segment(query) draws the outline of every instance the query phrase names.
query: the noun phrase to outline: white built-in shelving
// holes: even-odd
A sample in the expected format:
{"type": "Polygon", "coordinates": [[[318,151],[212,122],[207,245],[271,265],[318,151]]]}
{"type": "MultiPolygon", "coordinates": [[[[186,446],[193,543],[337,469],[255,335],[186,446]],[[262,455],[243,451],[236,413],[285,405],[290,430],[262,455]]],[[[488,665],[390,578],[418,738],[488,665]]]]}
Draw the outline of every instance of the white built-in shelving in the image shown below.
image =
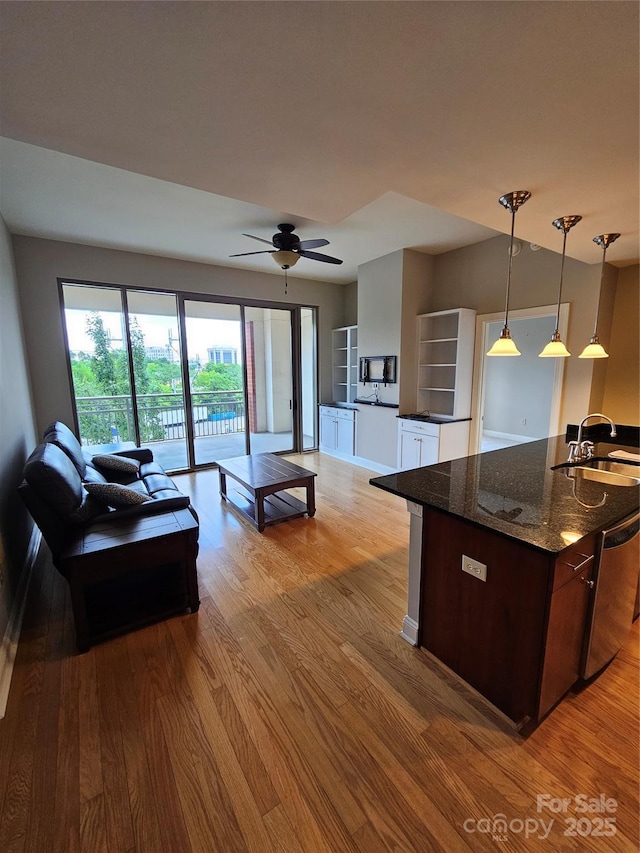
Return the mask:
{"type": "Polygon", "coordinates": [[[332,330],[332,351],[333,355],[332,370],[332,377],[333,383],[332,390],[334,402],[352,402],[357,395],[358,373],[357,326],[347,326],[332,330]]]}
{"type": "Polygon", "coordinates": [[[416,411],[457,419],[471,417],[471,392],[476,313],[473,309],[460,308],[420,315],[417,319],[418,350],[416,411]]]}

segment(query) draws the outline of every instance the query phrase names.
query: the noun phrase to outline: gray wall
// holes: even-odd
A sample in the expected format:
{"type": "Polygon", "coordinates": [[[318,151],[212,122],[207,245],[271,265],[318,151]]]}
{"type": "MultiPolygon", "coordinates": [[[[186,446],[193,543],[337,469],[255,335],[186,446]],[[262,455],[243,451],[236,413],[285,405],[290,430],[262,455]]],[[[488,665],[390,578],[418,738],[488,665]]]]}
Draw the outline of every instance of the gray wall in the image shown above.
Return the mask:
{"type": "Polygon", "coordinates": [[[318,306],[319,336],[320,397],[331,398],[331,329],[344,323],[344,286],[289,277],[288,295],[284,295],[284,278],[282,274],[271,275],[134,253],[21,236],[14,236],[13,244],[38,433],[53,419],[74,423],[56,278],[60,277],[80,280],[195,293],[211,296],[239,297],[257,300],[318,306]]]}
{"type": "MultiPolygon", "coordinates": [[[[358,456],[395,469],[397,458],[397,416],[400,411],[411,411],[415,408],[416,316],[429,310],[433,280],[433,256],[409,250],[402,250],[359,266],[357,299],[358,319],[358,355],[397,355],[397,384],[379,388],[380,401],[399,404],[400,409],[361,406],[356,421],[358,456]]],[[[358,397],[368,397],[374,393],[371,385],[358,385],[358,397]]]]}
{"type": "MultiPolygon", "coordinates": [[[[358,356],[399,355],[401,332],[401,290],[403,258],[401,250],[362,265],[358,269],[358,356]]],[[[360,405],[356,420],[356,452],[358,456],[395,469],[397,440],[397,409],[360,405]]],[[[398,403],[399,384],[379,388],[380,399],[385,402],[398,403]]],[[[373,385],[358,384],[358,397],[368,397],[374,393],[373,385]]]]}
{"type": "Polygon", "coordinates": [[[4,636],[8,618],[12,608],[19,579],[27,552],[33,524],[16,491],[21,480],[24,463],[36,442],[17,289],[17,283],[9,234],[4,222],[0,217],[0,440],[2,451],[0,455],[0,563],[4,580],[0,593],[0,639],[4,636]]]}
{"type": "Polygon", "coordinates": [[[344,319],[342,325],[346,326],[358,324],[358,284],[356,281],[344,287],[344,319]]]}

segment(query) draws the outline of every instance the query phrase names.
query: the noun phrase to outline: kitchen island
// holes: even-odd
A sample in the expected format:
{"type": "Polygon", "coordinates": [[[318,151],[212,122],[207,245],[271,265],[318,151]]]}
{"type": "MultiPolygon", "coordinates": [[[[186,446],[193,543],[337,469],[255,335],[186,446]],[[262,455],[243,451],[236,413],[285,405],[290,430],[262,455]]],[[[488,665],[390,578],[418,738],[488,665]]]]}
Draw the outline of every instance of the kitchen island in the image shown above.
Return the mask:
{"type": "MultiPolygon", "coordinates": [[[[564,435],[372,479],[371,484],[406,499],[411,516],[408,597],[408,611],[401,631],[405,639],[426,649],[522,728],[528,721],[538,722],[578,680],[599,533],[632,514],[640,504],[638,487],[625,487],[569,477],[566,469],[551,469],[567,460],[568,449],[564,435]]],[[[598,442],[595,455],[605,457],[620,445],[598,442]]]]}

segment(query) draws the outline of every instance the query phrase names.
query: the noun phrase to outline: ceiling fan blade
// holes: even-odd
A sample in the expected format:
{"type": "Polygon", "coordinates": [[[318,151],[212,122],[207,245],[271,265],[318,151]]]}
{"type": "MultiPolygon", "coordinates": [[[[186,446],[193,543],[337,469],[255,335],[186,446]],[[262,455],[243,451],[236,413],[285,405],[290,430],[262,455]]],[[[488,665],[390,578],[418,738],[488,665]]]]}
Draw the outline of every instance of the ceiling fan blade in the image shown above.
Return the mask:
{"type": "Polygon", "coordinates": [[[269,245],[273,245],[272,241],[270,240],[266,240],[262,238],[254,236],[249,234],[243,233],[243,237],[244,236],[260,241],[269,245]]]}
{"type": "Polygon", "coordinates": [[[261,250],[263,251],[249,252],[229,255],[228,257],[239,257],[243,256],[259,254],[268,253],[272,254],[276,251],[274,250],[261,250]]]}
{"type": "Polygon", "coordinates": [[[342,264],[343,261],[334,257],[320,253],[308,251],[303,249],[298,252],[301,256],[311,259],[323,262],[334,264],[342,264]]]}
{"type": "Polygon", "coordinates": [[[306,240],[300,241],[297,248],[302,249],[311,249],[318,248],[324,246],[329,245],[329,241],[321,238],[322,239],[316,239],[306,240]]]}

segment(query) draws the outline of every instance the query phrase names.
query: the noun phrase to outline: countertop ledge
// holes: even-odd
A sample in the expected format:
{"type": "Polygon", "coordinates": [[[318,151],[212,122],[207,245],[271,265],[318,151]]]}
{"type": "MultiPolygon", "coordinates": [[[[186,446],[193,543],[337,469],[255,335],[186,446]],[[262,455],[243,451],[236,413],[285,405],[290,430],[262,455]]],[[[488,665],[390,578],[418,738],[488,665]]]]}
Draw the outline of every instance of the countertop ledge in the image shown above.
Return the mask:
{"type": "MultiPolygon", "coordinates": [[[[609,528],[639,508],[640,488],[604,485],[591,481],[568,478],[564,469],[551,469],[567,460],[568,450],[564,436],[558,436],[434,465],[370,479],[372,485],[422,506],[444,512],[547,553],[556,555],[584,536],[609,528]]],[[[609,440],[596,444],[595,455],[605,458],[612,451],[631,446],[609,440]]]]}
{"type": "Polygon", "coordinates": [[[413,420],[423,422],[431,423],[440,425],[443,424],[463,422],[472,420],[472,417],[462,418],[454,418],[440,417],[436,415],[429,415],[417,413],[412,413],[408,414],[400,414],[396,416],[400,419],[413,420]]]}
{"type": "Polygon", "coordinates": [[[363,398],[355,398],[354,403],[362,405],[374,406],[381,407],[392,408],[399,409],[399,404],[385,402],[365,399],[363,398]]]}

